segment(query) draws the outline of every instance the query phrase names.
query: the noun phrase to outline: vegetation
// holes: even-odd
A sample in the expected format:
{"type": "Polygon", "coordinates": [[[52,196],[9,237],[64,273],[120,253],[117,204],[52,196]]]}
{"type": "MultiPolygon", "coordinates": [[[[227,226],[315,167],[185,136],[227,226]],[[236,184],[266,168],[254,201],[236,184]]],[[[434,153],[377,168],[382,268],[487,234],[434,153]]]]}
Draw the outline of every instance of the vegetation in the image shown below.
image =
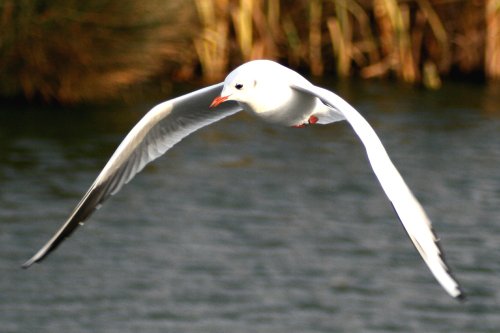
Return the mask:
{"type": "Polygon", "coordinates": [[[257,58],[276,59],[293,67],[309,71],[311,75],[360,76],[364,78],[389,77],[438,89],[442,77],[452,75],[473,75],[493,80],[500,78],[500,0],[222,0],[86,0],[0,0],[0,96],[16,96],[68,103],[116,97],[124,89],[152,80],[192,80],[201,76],[207,81],[221,80],[229,69],[244,61],[257,58]]]}

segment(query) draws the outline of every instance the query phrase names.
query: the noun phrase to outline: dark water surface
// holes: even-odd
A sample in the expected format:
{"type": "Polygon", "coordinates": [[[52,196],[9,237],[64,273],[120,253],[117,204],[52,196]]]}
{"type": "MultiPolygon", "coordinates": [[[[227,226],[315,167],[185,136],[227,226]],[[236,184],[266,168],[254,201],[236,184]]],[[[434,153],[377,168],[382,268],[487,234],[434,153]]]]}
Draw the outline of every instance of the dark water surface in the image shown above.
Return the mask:
{"type": "Polygon", "coordinates": [[[38,332],[284,332],[500,332],[500,88],[454,84],[434,93],[378,83],[361,84],[335,88],[363,113],[378,132],[395,163],[432,218],[452,268],[470,297],[464,305],[450,298],[435,281],[406,236],[369,167],[362,145],[346,123],[297,130],[266,125],[245,114],[224,120],[188,138],[143,171],[44,262],[25,271],[19,268],[59,227],[96,176],[120,140],[151,104],[140,104],[123,107],[82,107],[78,109],[51,109],[2,106],[0,116],[0,332],[38,332]]]}

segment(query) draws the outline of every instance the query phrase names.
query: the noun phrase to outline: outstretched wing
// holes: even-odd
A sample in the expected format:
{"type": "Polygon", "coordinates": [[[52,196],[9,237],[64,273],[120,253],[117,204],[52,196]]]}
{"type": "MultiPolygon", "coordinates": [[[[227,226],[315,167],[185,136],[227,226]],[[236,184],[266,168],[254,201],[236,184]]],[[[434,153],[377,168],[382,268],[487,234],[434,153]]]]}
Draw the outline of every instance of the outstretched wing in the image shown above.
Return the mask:
{"type": "Polygon", "coordinates": [[[34,263],[40,261],[52,251],[97,209],[110,196],[116,193],[150,162],[162,155],[174,145],[192,132],[241,110],[235,102],[228,102],[221,105],[216,109],[209,109],[209,105],[215,97],[219,95],[223,86],[223,82],[193,92],[159,104],[150,110],[132,129],[119,146],[89,189],[64,224],[44,246],[31,258],[22,265],[25,269],[34,263]]]}
{"type": "Polygon", "coordinates": [[[392,203],[394,208],[410,238],[427,265],[438,281],[450,295],[456,298],[464,298],[463,293],[458,283],[451,274],[445,261],[443,253],[439,245],[439,240],[433,232],[431,223],[424,210],[412,193],[390,159],[378,136],[369,124],[354,108],[340,97],[329,90],[314,86],[301,86],[297,85],[292,87],[298,91],[315,96],[332,109],[335,116],[340,112],[350,124],[364,145],[373,170],[386,194],[392,203]]]}

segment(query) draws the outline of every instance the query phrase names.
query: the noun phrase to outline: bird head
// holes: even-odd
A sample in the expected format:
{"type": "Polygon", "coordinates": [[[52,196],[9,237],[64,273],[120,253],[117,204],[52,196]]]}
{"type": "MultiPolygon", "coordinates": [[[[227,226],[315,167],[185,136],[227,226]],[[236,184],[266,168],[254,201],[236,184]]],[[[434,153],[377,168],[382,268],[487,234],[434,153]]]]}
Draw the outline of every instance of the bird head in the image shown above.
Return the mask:
{"type": "Polygon", "coordinates": [[[231,72],[225,79],[223,88],[220,95],[214,99],[209,108],[213,108],[226,101],[236,101],[242,104],[248,104],[252,99],[256,92],[259,74],[251,69],[254,62],[250,62],[240,66],[231,72]]]}
{"type": "Polygon", "coordinates": [[[298,74],[279,64],[273,61],[267,60],[255,60],[246,63],[236,68],[228,75],[224,81],[224,85],[220,96],[216,97],[211,104],[209,108],[213,108],[226,101],[237,101],[246,111],[252,111],[257,114],[263,112],[274,109],[280,104],[285,102],[289,99],[291,94],[290,83],[294,82],[295,78],[298,74]]]}

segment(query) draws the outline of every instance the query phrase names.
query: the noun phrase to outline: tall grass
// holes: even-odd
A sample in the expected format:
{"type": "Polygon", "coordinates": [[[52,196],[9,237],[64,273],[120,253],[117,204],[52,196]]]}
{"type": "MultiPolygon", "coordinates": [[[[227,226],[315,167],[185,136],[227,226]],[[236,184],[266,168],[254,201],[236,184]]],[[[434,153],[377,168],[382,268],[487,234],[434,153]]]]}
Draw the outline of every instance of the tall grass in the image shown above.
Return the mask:
{"type": "Polygon", "coordinates": [[[312,75],[359,76],[366,78],[391,77],[403,81],[439,88],[442,77],[452,73],[464,75],[475,73],[492,80],[500,78],[500,0],[469,1],[465,0],[232,0],[90,0],[86,1],[68,0],[39,1],[33,0],[0,0],[0,95],[26,95],[24,96],[67,102],[96,99],[114,96],[125,88],[159,76],[184,80],[191,80],[202,75],[206,81],[221,80],[229,69],[245,61],[258,58],[276,59],[295,68],[308,69],[312,75]]]}
{"type": "Polygon", "coordinates": [[[485,7],[486,27],[486,36],[485,59],[485,71],[487,76],[493,79],[500,79],[500,0],[488,0],[485,7]]]}
{"type": "MultiPolygon", "coordinates": [[[[430,88],[439,88],[442,77],[457,69],[460,73],[481,72],[484,62],[484,76],[491,78],[498,78],[500,39],[498,30],[500,25],[499,0],[487,0],[487,4],[462,0],[441,1],[437,0],[331,0],[291,1],[284,2],[276,1],[248,0],[233,1],[227,0],[232,12],[231,20],[227,21],[236,41],[226,51],[225,59],[236,59],[235,63],[259,57],[276,58],[287,61],[293,66],[308,66],[312,75],[323,75],[325,70],[341,77],[359,74],[366,78],[391,76],[410,83],[421,83],[430,88]],[[271,12],[264,9],[266,4],[276,9],[271,12]],[[271,39],[262,30],[270,32],[271,39]],[[268,14],[266,21],[260,18],[268,14]],[[484,53],[476,52],[483,49],[484,53]]],[[[211,3],[215,6],[216,0],[204,0],[205,4],[211,3]]],[[[205,63],[204,67],[218,67],[205,63]]],[[[226,71],[221,69],[220,78],[226,71]]]]}
{"type": "Polygon", "coordinates": [[[173,22],[172,11],[179,11],[178,19],[182,19],[183,13],[180,3],[157,0],[140,1],[130,0],[113,1],[91,0],[85,1],[65,0],[40,1],[36,0],[0,0],[0,95],[14,96],[22,94],[29,98],[36,98],[67,103],[83,100],[94,100],[114,96],[123,88],[143,81],[167,62],[179,60],[189,61],[179,45],[184,45],[184,49],[190,48],[190,35],[178,30],[171,30],[169,25],[173,22]]]}
{"type": "Polygon", "coordinates": [[[212,1],[200,0],[195,0],[196,8],[201,24],[201,30],[198,35],[194,40],[194,44],[199,61],[203,70],[203,74],[207,80],[212,81],[222,76],[228,66],[228,59],[229,53],[228,48],[229,30],[228,13],[227,8],[228,4],[227,0],[212,1]]]}

